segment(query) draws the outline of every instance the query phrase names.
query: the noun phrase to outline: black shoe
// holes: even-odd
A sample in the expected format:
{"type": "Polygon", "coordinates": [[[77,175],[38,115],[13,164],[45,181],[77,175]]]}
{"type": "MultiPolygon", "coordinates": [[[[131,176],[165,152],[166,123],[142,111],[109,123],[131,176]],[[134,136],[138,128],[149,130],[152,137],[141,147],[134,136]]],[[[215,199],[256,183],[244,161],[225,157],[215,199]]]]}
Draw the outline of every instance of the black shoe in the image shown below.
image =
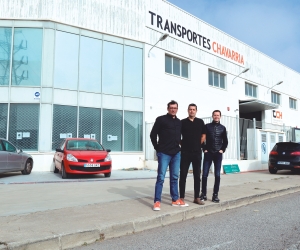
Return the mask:
{"type": "Polygon", "coordinates": [[[212,198],[212,202],[219,203],[220,201],[218,197],[218,194],[213,194],[212,198]]]}
{"type": "Polygon", "coordinates": [[[206,201],[207,200],[207,196],[202,193],[201,192],[200,199],[202,201],[206,201]]]}

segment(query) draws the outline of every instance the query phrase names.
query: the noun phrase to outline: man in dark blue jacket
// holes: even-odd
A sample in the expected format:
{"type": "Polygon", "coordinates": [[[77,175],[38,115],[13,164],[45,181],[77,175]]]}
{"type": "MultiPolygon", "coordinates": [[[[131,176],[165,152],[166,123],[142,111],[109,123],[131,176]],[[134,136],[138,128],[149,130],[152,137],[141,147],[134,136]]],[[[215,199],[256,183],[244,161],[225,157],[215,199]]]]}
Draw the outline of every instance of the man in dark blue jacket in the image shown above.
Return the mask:
{"type": "Polygon", "coordinates": [[[212,114],[213,122],[206,124],[206,142],[203,148],[204,154],[203,170],[202,179],[202,188],[200,198],[202,201],[207,200],[207,179],[212,161],[214,164],[214,168],[215,180],[212,201],[217,203],[220,201],[218,197],[219,188],[220,184],[220,174],[222,162],[223,155],[228,145],[228,141],[227,136],[226,127],[220,124],[221,112],[220,110],[214,110],[212,114]]]}
{"type": "Polygon", "coordinates": [[[165,115],[157,117],[157,118],[150,134],[151,141],[155,150],[156,150],[158,159],[157,179],[155,187],[155,193],[153,211],[159,211],[160,209],[161,197],[165,175],[169,165],[170,181],[170,192],[172,200],[171,206],[189,206],[183,202],[185,201],[180,200],[178,196],[178,180],[180,164],[180,152],[181,130],[181,122],[176,116],[178,109],[178,103],[174,101],[169,102],[167,107],[168,113],[165,115]],[[159,140],[157,142],[157,136],[159,140]]]}

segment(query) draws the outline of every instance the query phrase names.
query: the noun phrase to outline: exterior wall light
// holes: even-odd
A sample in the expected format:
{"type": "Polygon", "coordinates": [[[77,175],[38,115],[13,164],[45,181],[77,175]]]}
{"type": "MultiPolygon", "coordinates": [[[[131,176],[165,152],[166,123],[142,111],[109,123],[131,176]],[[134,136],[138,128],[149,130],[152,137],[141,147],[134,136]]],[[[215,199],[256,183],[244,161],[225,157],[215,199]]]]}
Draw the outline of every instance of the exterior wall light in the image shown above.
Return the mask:
{"type": "Polygon", "coordinates": [[[282,81],[281,81],[277,83],[267,90],[267,94],[269,91],[270,90],[276,86],[282,84],[284,82],[282,81]]]}
{"type": "Polygon", "coordinates": [[[235,78],[239,77],[240,75],[247,72],[250,68],[245,68],[240,74],[233,78],[232,83],[233,84],[235,78]]]}
{"type": "Polygon", "coordinates": [[[166,39],[169,35],[168,33],[164,33],[166,34],[162,34],[158,41],[152,46],[148,53],[148,57],[150,57],[150,51],[155,47],[157,43],[166,39]]]}

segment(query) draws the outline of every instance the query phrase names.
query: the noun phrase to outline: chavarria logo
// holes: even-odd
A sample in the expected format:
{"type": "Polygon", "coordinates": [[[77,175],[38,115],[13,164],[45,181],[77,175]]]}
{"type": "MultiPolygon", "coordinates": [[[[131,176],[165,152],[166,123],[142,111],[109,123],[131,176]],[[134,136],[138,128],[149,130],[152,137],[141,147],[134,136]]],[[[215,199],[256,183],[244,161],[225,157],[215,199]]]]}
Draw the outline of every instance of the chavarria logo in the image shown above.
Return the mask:
{"type": "MultiPolygon", "coordinates": [[[[149,26],[155,29],[159,29],[174,35],[179,37],[192,43],[199,46],[211,51],[216,54],[219,54],[219,56],[224,57],[228,59],[244,65],[244,60],[243,55],[214,41],[189,29],[177,23],[167,20],[169,19],[164,19],[159,15],[151,11],[149,11],[151,23],[150,22],[149,26]]],[[[147,19],[147,23],[149,22],[147,19]]]]}
{"type": "Polygon", "coordinates": [[[167,32],[178,36],[200,46],[201,46],[206,49],[210,50],[211,48],[210,40],[203,36],[182,26],[171,21],[168,21],[168,19],[164,20],[161,16],[156,14],[156,13],[149,11],[149,12],[151,16],[151,25],[161,29],[167,32]]]}

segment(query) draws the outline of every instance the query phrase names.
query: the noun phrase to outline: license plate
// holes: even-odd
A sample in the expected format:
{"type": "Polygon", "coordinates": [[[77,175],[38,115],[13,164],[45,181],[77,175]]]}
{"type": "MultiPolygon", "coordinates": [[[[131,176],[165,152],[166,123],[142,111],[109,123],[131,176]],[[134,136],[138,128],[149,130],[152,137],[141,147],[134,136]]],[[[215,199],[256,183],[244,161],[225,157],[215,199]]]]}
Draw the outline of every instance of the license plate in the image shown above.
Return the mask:
{"type": "Polygon", "coordinates": [[[84,167],[100,167],[100,164],[84,164],[84,167]]]}
{"type": "Polygon", "coordinates": [[[290,162],[280,161],[278,161],[278,164],[285,165],[290,165],[290,162]]]}

